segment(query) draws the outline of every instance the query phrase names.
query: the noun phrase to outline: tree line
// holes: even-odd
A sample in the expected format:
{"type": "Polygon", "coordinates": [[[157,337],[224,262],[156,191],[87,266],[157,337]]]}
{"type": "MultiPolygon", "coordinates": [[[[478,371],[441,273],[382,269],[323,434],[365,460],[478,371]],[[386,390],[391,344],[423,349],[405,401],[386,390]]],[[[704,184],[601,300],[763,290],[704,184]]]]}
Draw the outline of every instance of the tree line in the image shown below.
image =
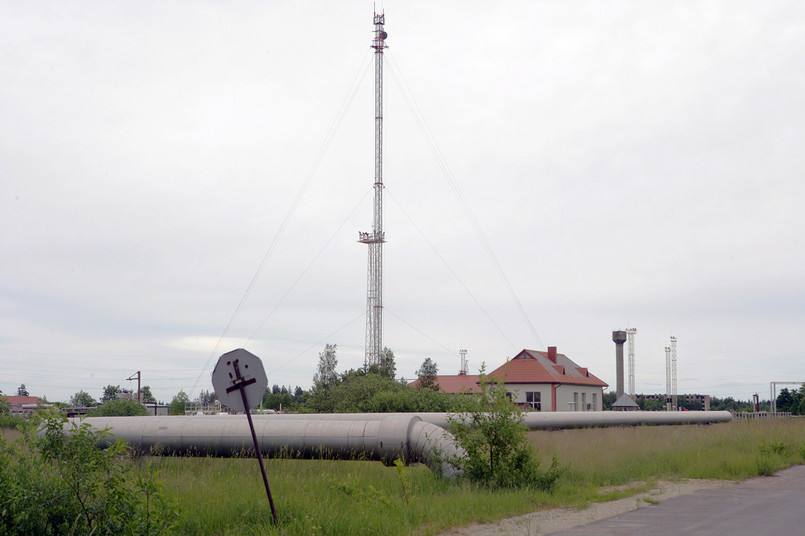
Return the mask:
{"type": "MultiPolygon", "coordinates": [[[[406,381],[396,379],[396,366],[394,352],[388,348],[383,348],[378,363],[338,372],[337,345],[328,343],[319,354],[317,366],[310,389],[275,384],[265,392],[259,408],[266,410],[312,413],[345,412],[443,412],[460,411],[466,400],[466,395],[444,393],[439,390],[437,379],[438,367],[432,359],[426,358],[416,373],[417,379],[414,389],[406,381]]],[[[108,385],[103,388],[100,400],[96,400],[82,389],[69,399],[69,405],[93,408],[87,415],[94,416],[123,415],[145,415],[149,412],[137,401],[120,397],[125,391],[118,385],[108,385]]],[[[168,403],[170,415],[183,415],[192,403],[198,406],[212,406],[216,400],[216,393],[204,389],[194,401],[182,390],[168,403]]],[[[782,389],[777,399],[777,411],[805,415],[805,384],[797,390],[782,389]]],[[[752,402],[736,400],[732,397],[710,397],[710,409],[743,412],[754,411],[752,402]]],[[[646,411],[665,411],[665,404],[662,400],[638,395],[634,400],[640,409],[646,411]]],[[[680,410],[703,410],[700,400],[687,400],[681,395],[676,402],[680,410]]],[[[148,385],[141,387],[142,402],[149,404],[157,403],[148,385]]],[[[603,409],[610,410],[615,401],[615,391],[603,394],[603,409]]],[[[760,401],[761,411],[771,410],[769,401],[760,401]]],[[[17,393],[28,393],[23,383],[17,393]]],[[[2,395],[0,391],[0,413],[3,409],[2,395]]]]}
{"type": "Polygon", "coordinates": [[[795,415],[805,415],[805,383],[798,389],[790,390],[786,388],[781,389],[776,399],[776,410],[779,412],[790,412],[795,415]]]}

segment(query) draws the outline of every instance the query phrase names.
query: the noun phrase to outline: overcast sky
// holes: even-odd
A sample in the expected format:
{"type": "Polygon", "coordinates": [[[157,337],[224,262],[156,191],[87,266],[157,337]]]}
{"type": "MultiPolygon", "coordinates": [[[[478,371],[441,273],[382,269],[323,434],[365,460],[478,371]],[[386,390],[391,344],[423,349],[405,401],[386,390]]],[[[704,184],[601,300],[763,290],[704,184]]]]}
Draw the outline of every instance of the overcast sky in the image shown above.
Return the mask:
{"type": "MultiPolygon", "coordinates": [[[[493,369],[521,350],[554,347],[616,388],[612,330],[636,327],[636,391],[656,394],[665,391],[665,346],[678,337],[678,392],[767,399],[770,381],[805,381],[805,180],[805,4],[799,1],[495,2],[388,0],[382,6],[386,16],[385,194],[384,345],[394,349],[399,377],[411,378],[426,356],[436,361],[442,374],[459,371],[459,348],[467,348],[471,373],[484,362],[493,369]],[[502,267],[524,316],[493,264],[502,267]],[[475,228],[487,238],[493,257],[484,248],[475,228]]],[[[194,396],[210,386],[209,374],[221,353],[243,346],[263,359],[270,383],[309,388],[324,343],[338,344],[339,370],[362,366],[364,358],[367,247],[357,242],[359,231],[371,231],[373,166],[372,2],[0,1],[0,390],[12,395],[23,382],[32,394],[65,401],[82,388],[98,399],[105,384],[137,387],[126,379],[139,370],[157,398],[168,402],[181,389],[194,396]]]]}

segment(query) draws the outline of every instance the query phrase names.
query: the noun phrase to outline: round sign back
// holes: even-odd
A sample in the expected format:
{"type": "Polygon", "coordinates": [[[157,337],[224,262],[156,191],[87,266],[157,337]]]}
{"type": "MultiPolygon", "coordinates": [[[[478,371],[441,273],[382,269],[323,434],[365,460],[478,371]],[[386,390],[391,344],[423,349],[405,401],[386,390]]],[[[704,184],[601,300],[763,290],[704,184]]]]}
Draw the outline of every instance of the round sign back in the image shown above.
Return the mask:
{"type": "Polygon", "coordinates": [[[226,406],[240,412],[244,412],[260,403],[265,392],[268,382],[264,368],[260,359],[244,349],[236,349],[221,356],[212,372],[211,377],[213,388],[219,401],[226,406]],[[246,396],[246,406],[244,406],[241,389],[246,396]]]}

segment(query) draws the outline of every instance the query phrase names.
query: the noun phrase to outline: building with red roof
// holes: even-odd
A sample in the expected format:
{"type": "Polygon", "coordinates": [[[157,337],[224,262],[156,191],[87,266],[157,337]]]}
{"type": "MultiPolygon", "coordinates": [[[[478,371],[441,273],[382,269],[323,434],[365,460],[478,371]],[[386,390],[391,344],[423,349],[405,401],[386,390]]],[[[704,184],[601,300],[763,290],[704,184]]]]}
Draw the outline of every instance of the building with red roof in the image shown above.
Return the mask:
{"type": "MultiPolygon", "coordinates": [[[[434,379],[434,384],[441,392],[460,394],[466,394],[475,393],[480,391],[480,375],[470,375],[465,373],[461,373],[457,375],[437,375],[434,379]]],[[[420,380],[418,379],[409,383],[409,386],[419,388],[420,380]]]]}
{"type": "Polygon", "coordinates": [[[33,414],[36,409],[43,403],[35,396],[1,396],[9,406],[10,414],[29,416],[33,414]]]}
{"type": "MultiPolygon", "coordinates": [[[[529,411],[599,411],[603,409],[603,391],[608,385],[590,372],[586,367],[581,367],[565,355],[558,353],[556,347],[548,347],[547,351],[537,351],[524,349],[513,358],[487,374],[492,380],[502,382],[514,401],[520,406],[529,411]]],[[[480,388],[478,375],[460,374],[458,375],[438,375],[435,380],[441,391],[452,393],[466,393],[477,392],[480,388]]]]}

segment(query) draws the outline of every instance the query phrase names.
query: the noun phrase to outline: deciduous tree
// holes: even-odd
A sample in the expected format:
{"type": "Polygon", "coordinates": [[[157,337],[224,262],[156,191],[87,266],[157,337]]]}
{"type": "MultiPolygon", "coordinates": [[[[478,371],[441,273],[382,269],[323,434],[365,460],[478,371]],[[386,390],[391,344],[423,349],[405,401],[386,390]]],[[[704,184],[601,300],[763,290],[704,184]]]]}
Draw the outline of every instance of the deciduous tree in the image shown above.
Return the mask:
{"type": "Polygon", "coordinates": [[[97,405],[97,401],[90,395],[81,389],[80,391],[74,394],[69,401],[71,405],[76,406],[80,406],[89,407],[97,405]]]}
{"type": "Polygon", "coordinates": [[[123,391],[119,385],[116,386],[110,385],[105,386],[103,390],[102,402],[105,402],[113,400],[117,398],[119,393],[123,391]]]}
{"type": "Polygon", "coordinates": [[[156,399],[151,392],[150,387],[146,385],[142,387],[140,392],[141,398],[142,403],[147,403],[151,404],[156,403],[156,399]]]}
{"type": "Polygon", "coordinates": [[[438,369],[437,364],[428,357],[424,361],[416,373],[418,377],[418,385],[419,389],[423,389],[440,390],[437,381],[438,369]]]}
{"type": "Polygon", "coordinates": [[[379,364],[378,371],[381,376],[390,379],[395,379],[396,373],[396,366],[394,353],[389,347],[384,347],[379,357],[379,364]]]}
{"type": "Polygon", "coordinates": [[[313,381],[315,387],[325,390],[338,383],[339,377],[336,371],[337,361],[336,353],[337,349],[337,345],[333,344],[326,344],[324,351],[319,353],[319,362],[317,368],[317,372],[314,374],[313,381]]]}
{"type": "Polygon", "coordinates": [[[88,416],[144,416],[149,414],[144,405],[135,400],[119,399],[115,399],[104,403],[88,412],[88,416]]]}
{"type": "Polygon", "coordinates": [[[185,413],[186,407],[190,400],[187,394],[183,391],[179,391],[179,393],[174,396],[171,402],[169,410],[169,414],[174,415],[184,415],[185,413]]]}

